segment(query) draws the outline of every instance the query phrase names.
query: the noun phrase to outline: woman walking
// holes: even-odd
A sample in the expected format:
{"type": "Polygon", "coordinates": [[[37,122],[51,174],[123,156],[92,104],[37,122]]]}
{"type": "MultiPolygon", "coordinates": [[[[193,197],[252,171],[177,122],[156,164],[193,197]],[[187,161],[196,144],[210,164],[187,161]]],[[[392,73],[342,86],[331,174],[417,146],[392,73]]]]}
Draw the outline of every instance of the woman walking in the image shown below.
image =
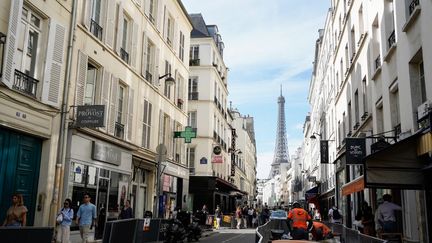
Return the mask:
{"type": "Polygon", "coordinates": [[[237,227],[235,228],[240,229],[240,227],[242,220],[242,210],[240,206],[238,206],[235,215],[236,213],[237,227]]]}
{"type": "Polygon", "coordinates": [[[70,241],[70,225],[71,225],[74,214],[74,212],[72,208],[71,209],[72,203],[72,202],[69,198],[64,200],[64,206],[60,211],[57,217],[57,221],[59,224],[59,228],[58,232],[57,239],[56,239],[58,243],[69,243],[70,241]]]}

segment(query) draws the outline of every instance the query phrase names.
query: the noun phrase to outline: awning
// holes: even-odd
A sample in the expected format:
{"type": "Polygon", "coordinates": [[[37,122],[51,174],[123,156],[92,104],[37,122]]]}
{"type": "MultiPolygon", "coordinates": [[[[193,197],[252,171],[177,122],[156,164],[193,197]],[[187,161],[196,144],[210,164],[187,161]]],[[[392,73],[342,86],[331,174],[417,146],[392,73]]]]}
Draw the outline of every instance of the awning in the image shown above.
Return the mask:
{"type": "Polygon", "coordinates": [[[318,192],[318,187],[316,186],[306,191],[305,196],[305,198],[307,201],[317,196],[318,192]]]}
{"type": "Polygon", "coordinates": [[[364,178],[362,175],[354,180],[342,186],[342,196],[350,195],[351,194],[360,191],[364,190],[365,186],[365,183],[364,178]]]}
{"type": "Polygon", "coordinates": [[[427,153],[432,151],[432,133],[428,132],[429,133],[424,134],[419,138],[418,142],[418,146],[417,153],[419,156],[427,153]]]}
{"type": "Polygon", "coordinates": [[[424,177],[422,172],[423,164],[417,155],[417,141],[422,134],[420,133],[398,142],[386,148],[368,156],[364,159],[365,163],[365,176],[364,174],[365,186],[368,188],[386,188],[409,189],[419,189],[423,188],[424,177]]]}

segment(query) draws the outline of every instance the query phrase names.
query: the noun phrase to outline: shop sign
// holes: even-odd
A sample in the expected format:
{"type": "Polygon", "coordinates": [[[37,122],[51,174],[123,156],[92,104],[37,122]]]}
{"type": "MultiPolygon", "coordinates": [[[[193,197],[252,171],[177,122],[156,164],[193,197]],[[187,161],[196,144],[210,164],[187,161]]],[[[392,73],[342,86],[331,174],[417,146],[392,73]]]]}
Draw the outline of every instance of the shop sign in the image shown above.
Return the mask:
{"type": "Polygon", "coordinates": [[[223,156],[221,155],[214,155],[212,158],[212,163],[223,163],[223,156]]]}
{"type": "Polygon", "coordinates": [[[321,140],[320,143],[320,152],[321,164],[328,164],[329,162],[329,156],[328,145],[328,141],[326,140],[321,140]]]}
{"type": "Polygon", "coordinates": [[[208,161],[206,157],[202,157],[200,160],[200,164],[207,164],[208,162],[208,161]]]}
{"type": "Polygon", "coordinates": [[[121,150],[118,148],[110,145],[95,141],[93,141],[92,150],[92,159],[95,160],[112,164],[120,166],[121,162],[121,150]]]}
{"type": "Polygon", "coordinates": [[[363,164],[363,159],[366,155],[366,147],[365,138],[346,138],[346,163],[349,164],[363,164]]]}
{"type": "Polygon", "coordinates": [[[76,126],[79,127],[105,127],[104,120],[105,122],[105,106],[103,105],[87,105],[83,106],[77,106],[77,115],[76,126]]]}
{"type": "Polygon", "coordinates": [[[173,164],[169,162],[163,162],[162,165],[165,166],[164,173],[183,178],[187,178],[189,174],[189,170],[180,166],[173,164]]]}
{"type": "Polygon", "coordinates": [[[213,149],[213,153],[216,155],[220,155],[222,150],[220,146],[215,146],[213,149]]]}

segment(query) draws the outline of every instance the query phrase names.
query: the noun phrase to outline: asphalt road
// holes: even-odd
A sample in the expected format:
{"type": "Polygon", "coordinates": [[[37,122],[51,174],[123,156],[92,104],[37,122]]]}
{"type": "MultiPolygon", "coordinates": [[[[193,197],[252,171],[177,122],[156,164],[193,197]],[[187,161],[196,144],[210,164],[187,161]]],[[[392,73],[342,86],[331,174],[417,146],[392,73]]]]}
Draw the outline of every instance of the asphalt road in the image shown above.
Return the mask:
{"type": "Polygon", "coordinates": [[[240,243],[238,242],[245,243],[254,243],[255,241],[255,231],[253,230],[220,230],[213,234],[208,237],[201,238],[200,241],[202,243],[240,243]]]}

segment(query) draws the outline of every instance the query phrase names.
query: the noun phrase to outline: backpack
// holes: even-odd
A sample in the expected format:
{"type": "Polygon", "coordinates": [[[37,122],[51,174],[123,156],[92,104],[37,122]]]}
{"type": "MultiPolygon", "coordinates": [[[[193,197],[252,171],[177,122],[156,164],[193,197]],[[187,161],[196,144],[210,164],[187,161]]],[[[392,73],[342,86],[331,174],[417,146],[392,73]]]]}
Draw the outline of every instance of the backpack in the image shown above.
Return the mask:
{"type": "Polygon", "coordinates": [[[336,208],[337,209],[333,209],[332,216],[333,214],[333,219],[336,220],[342,219],[341,218],[341,214],[340,214],[338,209],[336,208]]]}

